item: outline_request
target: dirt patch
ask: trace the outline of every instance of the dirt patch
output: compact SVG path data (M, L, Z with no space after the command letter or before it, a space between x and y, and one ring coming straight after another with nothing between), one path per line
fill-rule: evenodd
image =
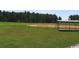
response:
M45 27L56 28L58 26L55 24L33 24L28 26L35 27Z
M42 27L46 28L44 27L55 28L70 28L75 29L73 28L78 29L79 29L79 26L72 25L68 26L70 25L64 25L52 24L32 24L28 26L35 27Z

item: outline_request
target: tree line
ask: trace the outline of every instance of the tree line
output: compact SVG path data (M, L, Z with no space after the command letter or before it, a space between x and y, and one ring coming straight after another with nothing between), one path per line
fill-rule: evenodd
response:
M3 22L19 22L32 23L54 23L58 21L56 20L61 20L62 19L59 15L59 18L57 15L53 14L44 14L32 12L32 13L29 11L20 12L16 12L12 11L13 12L5 11L1 11L0 9L0 21Z
M59 15L59 17L55 14L45 14L32 12L28 11L21 12L17 12L11 11L13 12L5 11L1 11L0 9L0 22L19 22L32 23L56 23L58 19L59 20L63 20L62 19ZM79 20L79 15L70 15L69 18L69 20Z
M69 18L69 20L79 20L79 15L70 15Z

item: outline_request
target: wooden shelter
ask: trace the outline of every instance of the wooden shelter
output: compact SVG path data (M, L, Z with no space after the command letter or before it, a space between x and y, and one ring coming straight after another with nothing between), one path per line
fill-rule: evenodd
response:
M72 20L64 21L58 20L57 25L58 32L59 31L79 31L79 20Z

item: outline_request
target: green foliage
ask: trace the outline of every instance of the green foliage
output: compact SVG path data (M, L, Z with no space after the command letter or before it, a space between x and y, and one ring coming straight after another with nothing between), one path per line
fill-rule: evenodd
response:
M62 20L61 16L60 18L59 16L58 20Z
M0 11L0 21L3 22L20 22L33 23L48 23L57 22L58 18L55 14L46 14L34 13L35 12L32 13L28 11L26 12L27 11L23 12L15 12L11 11L13 12L4 11Z
M79 20L79 15L70 15L69 18L69 20Z

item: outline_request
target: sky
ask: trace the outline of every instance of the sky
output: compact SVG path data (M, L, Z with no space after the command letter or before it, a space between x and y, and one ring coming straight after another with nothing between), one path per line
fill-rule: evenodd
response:
M28 10L32 12L44 13L55 14L62 17L63 20L68 19L68 16L72 14L79 14L79 9L78 4L79 6L79 0L0 0L0 10L6 10L11 11L9 10L17 11L15 10L20 11L26 10L27 11Z
M52 9L56 10L60 9L60 10L64 9L62 10L68 10L73 9L71 10L75 9L79 9L78 7L79 3L79 0L0 0L0 9L4 10L2 9L6 10L4 9L11 10L11 9L14 10L18 9L19 11L19 9L22 10L29 9L27 10L32 9L34 10L35 8L37 10L39 9L42 10L40 9L45 10L50 10L48 9L52 10Z

